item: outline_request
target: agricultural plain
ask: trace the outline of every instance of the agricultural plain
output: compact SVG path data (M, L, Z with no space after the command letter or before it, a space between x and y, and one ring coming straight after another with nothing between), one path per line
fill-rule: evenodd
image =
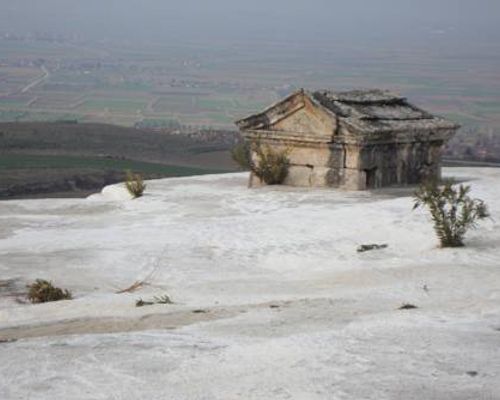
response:
M316 42L306 46L293 46L276 41L247 43L244 49L233 44L229 39L225 42L168 44L152 43L147 44L90 42L61 39L54 41L31 38L0 38L0 121L31 121L76 120L83 122L102 122L126 126L169 127L179 125L197 127L234 128L233 120L259 109L300 87L345 89L352 88L381 87L399 91L424 107L451 118L467 127L479 128L484 131L497 131L500 125L500 46L496 43L483 43L481 48L465 42L450 43L438 36L421 39L422 43L392 43L383 45L371 43L347 46L340 42Z

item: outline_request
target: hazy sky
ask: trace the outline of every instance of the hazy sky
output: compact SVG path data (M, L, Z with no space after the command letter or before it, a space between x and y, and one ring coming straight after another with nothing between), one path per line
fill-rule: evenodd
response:
M0 31L38 31L76 33L92 38L106 38L180 40L230 38L236 40L260 38L284 39L295 41L315 39L342 40L349 38L367 40L373 38L418 37L429 33L489 39L500 38L500 0L270 0L48 0L0 0Z

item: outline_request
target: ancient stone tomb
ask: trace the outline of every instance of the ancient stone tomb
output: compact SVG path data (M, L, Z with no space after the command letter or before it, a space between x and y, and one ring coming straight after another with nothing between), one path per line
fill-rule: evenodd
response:
M407 102L405 98L391 92L379 90L340 92L325 91L309 92L300 90L259 113L236 122L246 140L264 143L276 149L288 149L291 164L285 184L297 186L328 186L354 190L362 190L394 185L416 184L427 178L440 178L441 147L455 134L459 126L444 119L432 115ZM251 185L261 184L257 177L251 176Z

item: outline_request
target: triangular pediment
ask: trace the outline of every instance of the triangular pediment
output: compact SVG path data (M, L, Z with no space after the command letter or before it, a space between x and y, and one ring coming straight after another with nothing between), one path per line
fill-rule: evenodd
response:
M324 107L316 101L307 93L301 90L293 94L268 108L261 113L246 118L237 122L240 129L248 131L274 131L284 133L289 133L293 135L302 134L309 136L331 137L336 129L337 119L334 113Z
M315 134L322 136L332 135L334 131L335 125L331 117L321 110L307 102L303 107L297 110L271 125L268 129L272 131L278 131L296 133L302 133L310 135Z

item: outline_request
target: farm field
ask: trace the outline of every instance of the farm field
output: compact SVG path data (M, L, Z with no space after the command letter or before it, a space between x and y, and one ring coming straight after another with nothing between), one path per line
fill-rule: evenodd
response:
M148 179L197 175L234 171L235 167L228 151L233 140L230 133L226 140L206 140L194 139L181 135L173 135L111 125L37 122L27 123L12 123L0 124L0 198L10 198L48 196L71 197L84 196L99 190L106 185L124 180L126 169L139 173Z
M121 172L129 170L145 174L160 174L163 176L186 176L220 172L220 170L213 170L201 168L149 163L131 160L120 160L108 158L65 156L31 155L29 154L3 154L0 159L0 171L31 169L80 169L84 168L93 169L103 169Z
M98 190L104 185L125 180L125 173L128 169L150 179L164 177L177 177L220 173L221 169L215 169L174 165L168 165L129 160L93 157L28 154L1 154L0 159L0 199L35 197L79 197L88 195Z
M261 43L249 43L244 52L230 43L169 45L151 43L147 45L88 43L50 43L25 40L15 42L0 38L0 121L47 121L73 118L81 122L107 122L129 127L149 119L166 124L174 122L186 126L234 129L234 120L260 109L300 87L344 89L366 87L380 87L399 91L423 107L450 118L468 127L478 127L484 130L498 131L500 123L500 45L486 42L480 50L462 43L446 47L438 52L435 48L421 44L408 48L398 45L381 47L365 46L346 47L339 43L317 43L308 47L291 47L272 42L263 47Z

